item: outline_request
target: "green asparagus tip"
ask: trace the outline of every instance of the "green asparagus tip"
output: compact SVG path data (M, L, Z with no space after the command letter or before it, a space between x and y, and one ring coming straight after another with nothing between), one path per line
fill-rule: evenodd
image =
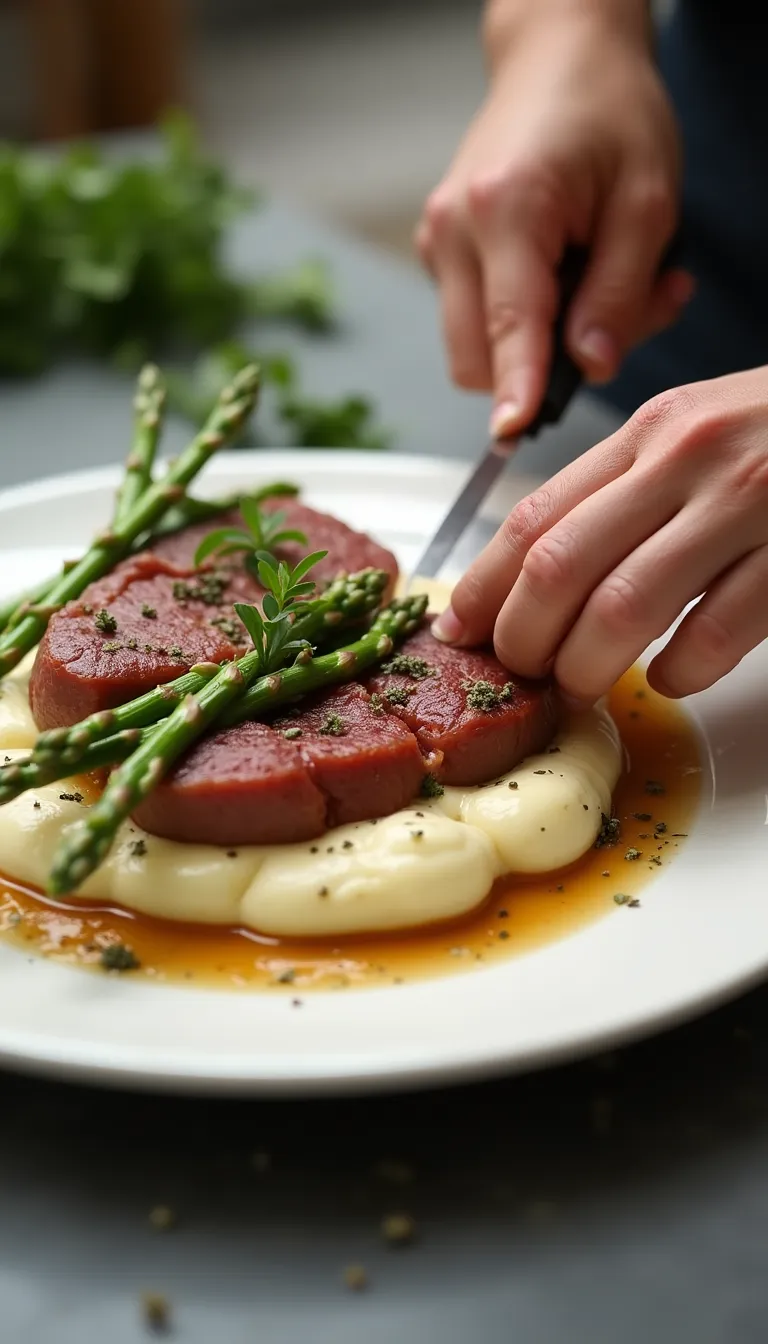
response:
M147 363L142 369L137 380L139 390L143 392L149 392L161 382L161 375L158 366L152 363Z

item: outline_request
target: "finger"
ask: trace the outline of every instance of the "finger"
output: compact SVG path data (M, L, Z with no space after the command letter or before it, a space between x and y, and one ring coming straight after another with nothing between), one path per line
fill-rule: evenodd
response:
M762 546L742 559L709 588L704 597L685 617L662 652L653 659L648 670L648 679L651 686L662 694L676 698L706 689L737 666L744 656L768 637L768 604L764 601L768 585L768 546Z
M662 253L671 236L675 223L674 202L663 181L640 177L620 180L601 221L587 272L570 310L567 327L569 349L591 381L606 381L616 373L622 357L639 331L652 294Z
M470 390L488 390L491 386L491 365L485 326L480 268L463 218L455 200L444 191L438 190L429 199L420 231L421 247L439 287L442 324L450 375L457 385Z
M663 635L689 602L705 591L713 580L743 554L744 542L728 522L713 530L711 508L708 504L685 506L672 521L642 544L597 587L557 654L554 666L555 676L567 698L592 704L632 665L654 639Z
M482 272L487 337L491 352L495 406L491 421L491 433L500 439L516 433L533 418L542 400L551 356L552 328L557 306L556 268L565 242L564 227L551 196L538 180L523 174L514 182L500 185L496 180L476 186L469 194L470 224L477 243Z
M544 675L591 594L605 578L651 536L668 523L684 502L684 484L681 479L678 490L671 479L659 491L655 472L644 469L643 461L581 502L532 545L523 562L520 574L500 611L494 630L494 646L501 663L520 676L539 677Z
M663 273L658 279L640 329L635 336L634 343L638 344L664 331L678 320L696 293L696 281L688 271L674 269Z
M488 391L493 386L491 359L485 324L481 279L479 267L469 248L457 238L448 245L444 245L435 256L435 273L439 288L443 334L448 358L450 376L454 384L467 390Z
M623 429L581 456L534 493L521 501L507 518L491 541L453 590L451 604L433 626L433 633L445 642L471 645L490 640L499 611L518 577L531 546L581 502L621 475L633 461L632 439Z

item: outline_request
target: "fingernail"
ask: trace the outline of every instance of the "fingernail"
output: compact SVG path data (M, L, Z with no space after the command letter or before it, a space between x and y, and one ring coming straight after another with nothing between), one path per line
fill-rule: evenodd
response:
M521 415L520 405L516 402L511 400L505 400L495 407L490 418L489 432L492 437L498 439L503 439L515 433L519 427Z
M432 633L438 640L449 644L457 642L462 636L464 627L450 605L437 619L431 627Z
M599 328L591 328L582 335L576 342L577 350L590 365L594 366L596 372L611 372L618 361L619 353L615 340L607 331Z

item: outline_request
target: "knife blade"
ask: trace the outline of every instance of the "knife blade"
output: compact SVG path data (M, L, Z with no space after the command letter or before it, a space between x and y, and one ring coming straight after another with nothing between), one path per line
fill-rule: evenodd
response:
M568 308L585 269L588 256L587 249L573 246L567 249L559 270L560 300L559 310L553 328L553 352L546 392L537 415L517 438L500 441L491 441L412 570L411 576L427 579L435 578L460 539L477 514L482 504L523 438L536 436L544 426L556 423L562 416L582 382L582 373L565 348L565 324Z

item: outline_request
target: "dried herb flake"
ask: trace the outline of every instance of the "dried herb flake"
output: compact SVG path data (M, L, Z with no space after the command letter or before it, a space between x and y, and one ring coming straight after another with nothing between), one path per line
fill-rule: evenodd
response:
M461 681L462 687L467 693L467 706L479 712L491 712L499 708L510 698L513 688L512 683L506 683L503 687L498 687L485 680L479 679L474 681L470 680Z
M117 631L117 619L105 609L102 609L96 613L94 620L94 625L97 630L105 634L111 634Z
M103 970L123 972L139 969L141 964L132 949L123 943L113 943L102 949L99 960Z
M342 718L337 714L331 713L326 718L323 724L318 730L319 734L337 737L345 735L346 731L346 727Z

